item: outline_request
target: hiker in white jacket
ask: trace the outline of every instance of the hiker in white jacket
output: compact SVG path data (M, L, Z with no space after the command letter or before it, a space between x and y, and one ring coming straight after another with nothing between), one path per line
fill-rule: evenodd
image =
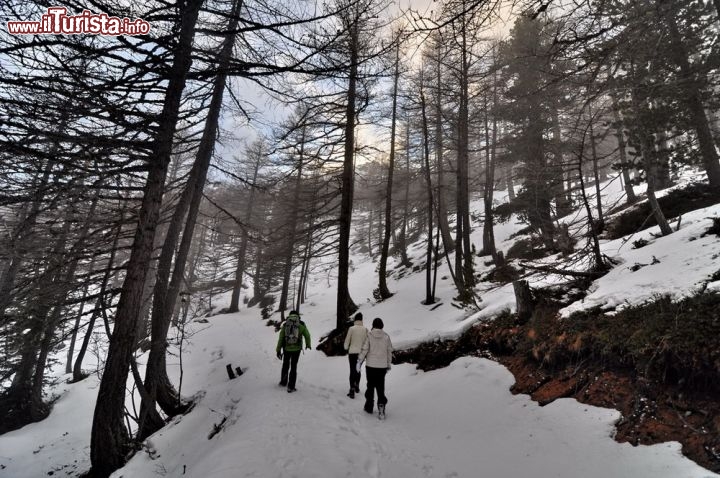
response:
M348 353L350 372L349 380L350 382L350 390L347 396L354 399L356 393L360 392L359 384L361 379L361 374L357 367L358 357L368 334L368 330L363 324L363 317L362 313L357 313L354 318L354 325L349 328L344 343L344 348Z
M358 370L366 360L367 389L365 393L366 400L364 410L368 413L373 413L374 398L375 390L377 389L378 401L378 409L381 415L384 415L385 406L388 400L385 394L385 374L391 369L392 354L393 348L389 335L382 330L384 326L383 321L379 318L374 318L372 325L372 329L368 334L367 338L362 347L358 360L359 359Z

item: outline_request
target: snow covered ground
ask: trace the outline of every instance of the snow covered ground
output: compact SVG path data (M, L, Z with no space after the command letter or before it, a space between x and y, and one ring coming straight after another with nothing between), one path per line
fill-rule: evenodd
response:
M561 312L566 316L575 311L600 306L606 309L618 309L630 304L638 304L659 295L668 294L677 299L697 292L706 286L711 275L720 269L720 242L715 235L702 236L712 225L711 218L720 216L720 204L690 212L683 216L680 230L668 236L659 237L659 227L654 227L634 235L631 241L625 242L624 238L602 243L603 253L621 262L607 274L594 282L589 293L584 300L572 304ZM648 245L634 250L632 243L640 239L648 240Z
M362 410L362 397L348 399L348 366L346 357L326 357L320 351L308 351L300 358L298 392L290 395L278 385L281 362L275 358L276 333L259 318L258 308L209 318L207 323L195 322L183 358L183 395L195 397L196 407L150 438L147 443L115 477L308 477L468 477L701 478L718 477L682 456L678 442L635 447L612 440L613 426L620 413L563 399L543 407L524 396L509 393L514 378L502 365L483 359L462 357L444 369L424 373L409 365L395 365L387 377L388 419L382 422ZM720 214L720 206L685 215L682 229L668 238L654 239L649 230L635 236L650 239L650 245L636 250L618 241L603 242L604 252L624 262L597 282L584 302L571 305L567 312L598 304L613 307L661 292L687 293L702 284L720 252L717 238L699 238L713 216ZM416 273L388 283L395 297L376 305L371 292L376 285L376 264L355 254L349 290L369 324L374 317L382 317L397 349L440 338L454 338L483 317L490 317L504 308L515 308L511 285L483 292L480 313L451 306L453 287L449 277L438 282L439 308L420 304L424 296L424 273ZM90 428L98 380L93 376L78 384L59 386L54 392L60 396L49 419L0 436L0 478L34 478L42 476L74 476L88 469ZM313 345L335 326L335 290L329 279L318 274L310 284L309 300L301 310L313 336ZM509 236L521 226L510 222L495 230L500 248L507 249ZM224 368L228 362L245 370L243 376L229 381ZM631 272L633 263L650 263L654 254L662 262ZM168 358L171 376L179 377L178 358ZM419 264L424 250L420 246L412 252ZM438 276L448 276L444 263Z
M715 235L701 237L713 224L712 218L720 217L720 204L683 214L679 231L665 237L660 237L659 226L653 227L624 238L600 241L601 253L619 262L610 272L593 283L587 296L562 310L563 317L575 312L599 306L608 311L642 303L658 296L667 294L677 299L690 295L706 288L720 290L720 283L709 283L711 275L719 270L720 243ZM487 293L481 293L483 310L473 318L491 317L503 309L515 310L515 300L511 283L501 287L480 283L479 290L487 289ZM601 186L604 204L619 204L624 194L621 182L615 176ZM515 241L509 236L524 225L511 222L496 227L496 239L499 249L506 251ZM560 220L569 224L571 232L581 233L586 227L586 214L583 208ZM551 274L527 276L530 286L540 288L545 286L565 282L566 278ZM696 171L689 170L684 172L676 188L685 186L688 182L702 180ZM649 244L639 249L633 248L633 242L640 239L648 240ZM474 232L473 241L477 244L481 244L482 231L478 227ZM658 192L658 198L668 194L673 188ZM575 248L583 247L586 239L581 237ZM638 195L645 190L644 186L634 188ZM594 195L590 194L589 201L594 204ZM540 262L559 259L555 256ZM566 268L574 269L576 265Z
M395 365L387 377L388 417L384 423L362 411L362 398L346 398L348 367L346 357L326 357L320 351L308 351L300 358L298 392L291 395L277 385L281 363L273 356L277 335L259 319L256 308L235 314L212 316L207 323L192 323L193 334L184 357L183 393L198 400L195 409L152 436L145 447L115 477L329 477L626 477L681 478L717 476L681 456L679 443L635 447L617 443L610 437L619 412L580 404L565 398L542 408L523 395L512 395L509 390L514 378L499 364L479 358L460 358L445 369L424 373L409 365ZM78 384L66 386L49 419L0 437L0 476L10 478L33 478L41 476L73 476L89 467L89 433L97 379L92 377ZM448 305L431 312L417 300L424 276L419 274L389 284L396 297L381 305L361 307L367 319L382 315L388 332L400 343L449 334L463 324L463 312ZM333 326L333 293L319 281L314 283L309 304L303 308L304 317L313 335L313 343ZM353 280L355 299L362 302L362 284L372 290L368 277L373 266L369 263L358 264ZM244 375L228 381L225 364L243 367ZM177 359L171 361L171 373L179 374ZM219 432L209 439L216 425L223 423Z
M149 439L147 448L137 454L115 477L336 477L627 477L680 478L716 476L681 456L679 443L633 447L611 439L613 422L620 416L616 411L587 406L566 398L542 408L525 396L508 392L514 378L500 365L484 359L461 358L445 369L424 373L409 365L394 366L387 377L388 417L384 423L362 411L362 400L346 398L348 365L345 357L326 358L320 351L309 351L300 358L298 392L291 395L278 386L280 363L274 356L275 332L258 319L256 310L213 317L208 324L195 323L196 332L184 360L184 394L195 395L198 402L192 413L178 419ZM89 466L89 431L96 378L68 387L49 419L0 437L1 477L15 478L74 475ZM325 321L320 307L307 307L304 317L316 339ZM412 325L413 316L386 317L390 331ZM242 367L246 373L231 381L226 377L226 363ZM221 430L210 439L214 426L225 420Z

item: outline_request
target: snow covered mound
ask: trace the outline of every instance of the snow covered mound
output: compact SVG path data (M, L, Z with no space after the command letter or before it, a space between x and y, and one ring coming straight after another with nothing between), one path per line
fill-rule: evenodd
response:
M680 230L668 236L658 238L659 228L655 227L634 235L631 241L626 238L606 242L602 244L602 252L619 261L618 265L607 274L594 282L588 295L581 301L574 303L562 310L562 315L567 316L574 312L598 306L604 309L614 309L641 303L660 295L668 294L675 298L680 298L697 292L705 288L712 274L720 270L720 265L717 260L720 256L720 242L715 235L702 236L712 225L712 217L720 216L720 204L695 211L684 215ZM631 243L641 239L649 242L643 247L634 250Z

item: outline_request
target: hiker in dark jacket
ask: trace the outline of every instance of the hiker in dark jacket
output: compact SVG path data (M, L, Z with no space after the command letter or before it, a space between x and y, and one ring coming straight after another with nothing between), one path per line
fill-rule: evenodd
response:
M288 393L296 391L297 364L303 344L303 339L307 349L311 348L311 339L310 334L304 322L301 320L298 311L292 310L289 314L286 320L282 324L276 348L276 353L278 358L283 360L281 375L280 386L287 386Z
M385 374L391 369L392 354L393 348L389 335L382 330L384 326L383 321L379 318L374 318L372 325L372 329L368 334L367 338L364 343L358 358L358 369L360 369L363 361L367 360L366 366L367 386L365 394L366 401L363 409L368 413L373 413L374 398L375 390L377 390L378 400L378 409L381 415L384 415L385 407L388 401L385 395Z

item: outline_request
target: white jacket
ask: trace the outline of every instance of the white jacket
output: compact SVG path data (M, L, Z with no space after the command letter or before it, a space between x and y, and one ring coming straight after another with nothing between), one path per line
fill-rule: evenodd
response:
M367 339L364 343L358 359L360 363L366 359L366 367L377 368L390 368L391 366L393 347L389 335L381 329L372 329L368 334Z
M359 354L368 334L367 328L362 325L362 321L355 321L354 325L349 328L344 343L344 347L348 352L350 354Z

